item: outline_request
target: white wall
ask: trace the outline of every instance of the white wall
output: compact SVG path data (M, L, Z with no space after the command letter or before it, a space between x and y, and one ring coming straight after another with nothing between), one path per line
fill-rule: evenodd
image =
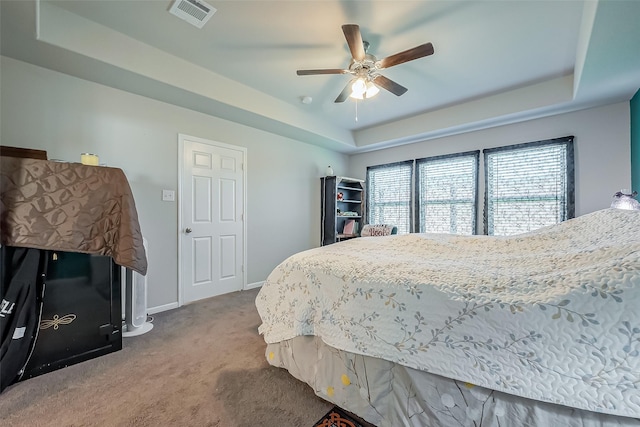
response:
M350 175L357 178L365 179L367 166L425 157L489 148L574 135L576 195L576 212L577 216L608 207L615 192L624 188L630 188L631 178L630 145L630 117L629 102L624 102L601 107L508 125L376 151L350 156ZM479 196L482 204L484 196L484 182L483 156L481 152L481 158ZM482 208L479 208L478 224L482 224Z
M332 165L338 174L346 174L348 158L344 155L210 116L76 78L5 57L0 57L0 144L48 150L49 158L78 162L82 151L95 153L109 166L123 169L129 180L135 199L142 230L149 244L148 300L150 309L170 307L177 302L177 265L178 207L176 203L161 201L161 189L177 189L178 134L182 133L247 148L247 242L248 264L245 269L248 284L263 281L277 264L293 253L320 245L320 176L324 175L327 165Z

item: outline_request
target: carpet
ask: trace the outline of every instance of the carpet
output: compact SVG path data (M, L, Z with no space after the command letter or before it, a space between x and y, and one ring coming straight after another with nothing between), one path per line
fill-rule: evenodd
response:
M268 365L265 355L266 344L257 331L261 321L254 304L258 289L223 295L193 303L154 315L154 328L144 335L124 339L122 350L80 363L12 385L0 395L0 427L164 427L183 426L206 427L291 427L310 426L335 405L315 395L311 387L296 379L285 370Z
M376 427L371 424L366 422L336 406L335 406L317 422L315 423L313 427Z

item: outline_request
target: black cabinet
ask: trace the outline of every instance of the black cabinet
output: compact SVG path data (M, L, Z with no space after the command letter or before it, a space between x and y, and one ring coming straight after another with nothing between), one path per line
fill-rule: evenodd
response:
M365 219L364 202L364 181L352 178L333 176L321 177L321 207L322 211L321 228L321 244L326 245L358 236Z
M48 258L42 313L34 349L21 379L26 379L118 350L122 348L121 330L122 326L121 277L121 268L113 262L111 257L68 252L46 251Z

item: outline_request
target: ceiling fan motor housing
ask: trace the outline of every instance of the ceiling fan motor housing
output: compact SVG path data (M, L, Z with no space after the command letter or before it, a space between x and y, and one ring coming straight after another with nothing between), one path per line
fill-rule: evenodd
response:
M359 61L352 59L349 69L353 74L359 77L365 77L369 76L374 72L378 70L378 61L376 57L370 54L366 54L364 60Z

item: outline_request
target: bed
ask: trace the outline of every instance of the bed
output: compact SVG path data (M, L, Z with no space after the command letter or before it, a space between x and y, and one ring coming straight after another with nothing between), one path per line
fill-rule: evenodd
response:
M416 234L359 238L294 254L274 269L257 295L256 306L263 322L258 329L267 343L265 355L269 364L286 369L296 378L309 384L318 395L378 426L497 426L520 425L559 426L640 426L640 211L605 209L529 233L507 237Z

